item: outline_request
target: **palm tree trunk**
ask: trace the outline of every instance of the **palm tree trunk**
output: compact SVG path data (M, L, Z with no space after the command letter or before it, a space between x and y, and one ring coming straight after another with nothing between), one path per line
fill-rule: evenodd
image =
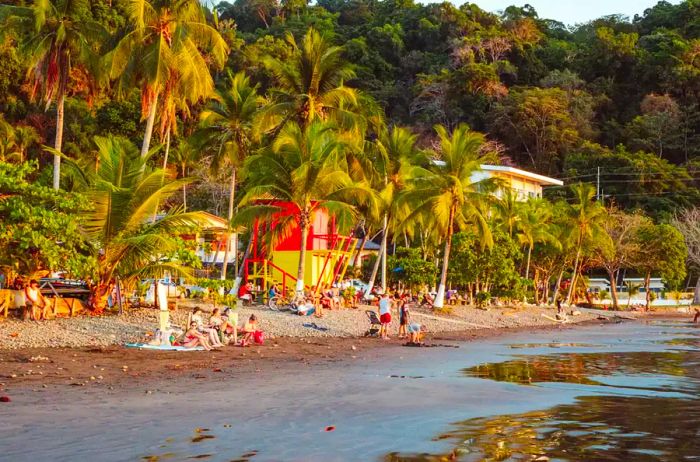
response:
M556 283L555 290L554 294L553 295L552 301L555 305L558 298L560 290L562 278L566 267L564 266L563 266L560 272Z
M383 223L383 227L385 231L383 238L385 242L383 247L381 268L382 272L381 274L382 290L383 293L386 293L387 287L387 256L388 244L386 243L387 239L388 231L388 218L386 214L385 214Z
M156 114L158 95L156 94L150 107L145 130L144 137L141 149L141 157L144 158L148 153L150 148L150 144L152 136L153 130Z
M223 264L222 262L221 280L225 280L226 278L227 269L231 244L231 222L233 215L235 196L236 175L237 169L233 167L231 178L228 209L228 225L226 245L225 250Z
M182 190L183 194L183 212L186 211L187 205L186 185L183 184ZM182 178L185 178L186 173L186 169L185 165L182 165Z
M64 121L64 108L65 96L62 90L58 96L57 104L56 131L54 149L59 152L61 152L62 144ZM56 152L53 157L53 190L59 190L60 186L60 172L61 156Z
M352 261L352 268L356 267L366 244L368 237L369 234L370 233L366 232L363 237L357 250Z
M608 271L611 290L610 291L614 310L619 310L619 305L617 289L616 285L617 279L616 275L614 271Z
M533 249L533 245L530 245L528 250L527 261L526 270L525 279L528 279L529 277L529 272L531 260L531 254Z
M166 143L164 156L163 167L162 167L164 175L167 167L171 139L170 128L168 128L166 132L166 137L165 135ZM157 219L157 213L159 206L159 204L157 200L154 212L153 219L153 223L155 223ZM165 177L165 175L161 181L161 187L163 186Z
M299 296L303 295L305 283L304 284L306 251L310 222L310 212L306 209L302 211L300 219L301 237L299 260L295 292Z
M252 252L253 239L252 235L249 240L248 244L244 253L242 262L245 266L246 259L247 260ZM231 293L236 296L238 295L238 291L240 287L242 281L242 277L239 273L236 277L233 288Z
M650 298L650 281L651 273L647 271L644 282L645 292L645 309L649 311L651 299Z
M581 250L579 245L576 255L571 281L566 298L567 304L571 304L572 300L572 295L574 292L575 281L577 273Z
M442 308L444 305L445 290L447 279L447 274L449 263L449 258L451 247L452 233L453 235L454 219L455 211L453 206L450 211L448 227L444 251L442 268L440 282L435 300L433 304L434 308Z
M388 228L384 227L382 233L382 239L379 251L373 267L373 270L368 284L366 296L369 296L373 288L379 268L382 256L385 250L387 243L387 229ZM383 223L387 223L386 219Z
M693 305L700 305L700 274L698 274L698 278L696 284L694 294Z

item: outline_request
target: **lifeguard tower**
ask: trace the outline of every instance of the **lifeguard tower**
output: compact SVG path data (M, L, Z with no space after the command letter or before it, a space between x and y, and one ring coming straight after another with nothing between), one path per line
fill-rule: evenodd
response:
M285 293L293 293L296 287L301 243L301 229L297 223L283 230L277 228L281 219L294 215L297 209L293 204L275 200L263 200L258 203L276 207L280 210L269 219L255 221L252 231L251 255L243 264L243 279L252 282L254 286L266 292L273 283L280 284ZM336 221L325 209L318 207L312 214L310 228L306 244L304 287L317 289L341 281L351 261L357 242L357 237L340 235ZM271 249L263 237L268 233L277 231L279 235Z

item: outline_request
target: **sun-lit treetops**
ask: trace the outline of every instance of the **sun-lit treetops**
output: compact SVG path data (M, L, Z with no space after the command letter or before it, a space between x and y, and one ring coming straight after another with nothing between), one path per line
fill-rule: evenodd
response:
M219 4L213 12L195 0L104 1L63 3L47 0L24 6L0 6L0 55L9 64L0 70L0 163L9 174L59 189L57 197L86 196L86 207L60 212L75 216L85 240L81 255L96 262L94 306L99 309L113 277L132 279L170 267L178 269L176 242L164 231L196 224L197 211L208 211L228 219L227 234L247 242L252 221L281 212L276 200L291 203L267 242L281 238L295 225L301 228L299 280L303 279L305 242L314 209L324 208L332 214L343 231L380 244L380 255L392 254L397 246L408 248L398 258L413 268L435 267L432 281L410 276L437 288L436 308L442 307L448 287L458 285L474 300L490 295L544 302L585 297L585 274L599 270L613 279L621 269L661 274L677 287L684 272L671 270L684 255L679 235L669 236L671 264L661 256L642 263L635 250L649 234L643 223L665 223L698 201L698 135L700 74L692 57L694 40L681 15L672 20L655 7L631 22L614 16L571 28L539 18L532 8L509 8L501 15L486 13L475 5L327 2L273 6L244 0ZM566 186L547 189L545 199L524 200L495 180L477 181L482 163L512 165L565 179ZM369 262L367 281L387 288L389 258ZM226 248L220 278L230 278L241 260L237 240ZM54 257L34 259L23 272L59 269ZM20 248L9 246L0 261L12 261ZM16 194L6 184L0 198ZM691 2L668 8L692 8ZM62 174L61 159L71 166Z

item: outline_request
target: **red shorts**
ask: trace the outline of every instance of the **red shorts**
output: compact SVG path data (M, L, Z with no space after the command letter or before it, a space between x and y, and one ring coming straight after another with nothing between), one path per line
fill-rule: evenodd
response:
M380 322L383 324L387 324L391 323L391 314L389 313L385 313L380 316Z

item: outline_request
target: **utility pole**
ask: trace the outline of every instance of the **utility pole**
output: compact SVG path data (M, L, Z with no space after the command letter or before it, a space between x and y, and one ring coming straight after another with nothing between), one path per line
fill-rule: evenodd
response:
M600 201L600 193L601 195L600 186L600 168L598 165L597 169L596 184L596 200Z

